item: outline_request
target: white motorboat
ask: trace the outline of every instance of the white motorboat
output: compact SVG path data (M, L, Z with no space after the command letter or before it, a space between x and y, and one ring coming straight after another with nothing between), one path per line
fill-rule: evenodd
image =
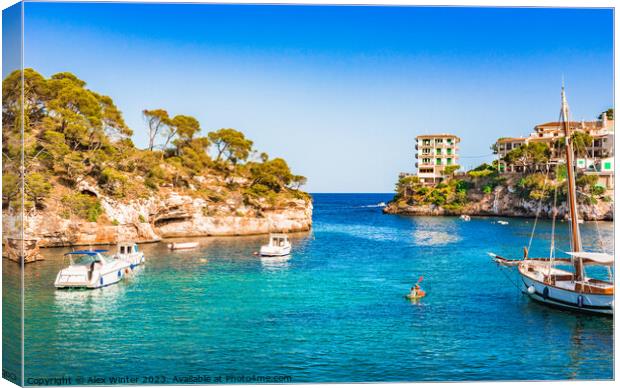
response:
M130 270L137 266L144 263L145 259L144 253L139 250L138 245L132 242L120 242L117 246L117 251L114 257L115 259L119 259L128 262L130 265Z
M497 221L498 224L503 225L508 225L509 223L509 222L504 220L501 220Z
M65 254L65 257L69 259L70 265L59 272L54 283L55 288L85 288L90 289L104 287L118 282L123 279L126 271L129 271L130 263L122 260L107 257L101 254L107 250L79 250Z
M172 250L193 249L198 247L200 243L196 242L176 242L174 243L170 243L168 244L168 248Z
M291 244L286 234L280 234L272 233L269 237L269 244L261 246L259 253L262 256L267 256L271 257L276 256L285 256L291 253Z
M463 214L463 215L460 216L460 219L464 221L470 221L471 219L472 218L468 215Z

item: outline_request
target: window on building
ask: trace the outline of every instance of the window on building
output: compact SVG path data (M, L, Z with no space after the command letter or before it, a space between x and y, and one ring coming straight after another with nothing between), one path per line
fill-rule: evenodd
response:
M447 158L447 165L451 165L452 163L452 158Z
M448 139L445 141L449 144L452 144L452 139Z
M447 150L447 154L450 155L452 154L452 149L448 148Z
M436 158L436 165L441 165L441 158Z
M443 139L435 139L436 144L441 144L443 143Z

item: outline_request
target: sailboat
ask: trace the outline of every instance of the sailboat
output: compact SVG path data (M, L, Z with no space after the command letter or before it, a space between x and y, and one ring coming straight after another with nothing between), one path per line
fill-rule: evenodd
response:
M561 95L562 102L560 117L564 135L567 172L568 194L567 198L570 215L569 227L571 246L571 251L566 253L568 257L564 258L556 258L554 242L555 230L555 204L554 207L551 246L549 257L539 258L529 258L527 247L524 251L524 258L520 260L511 260L492 253L488 254L499 264L505 266L514 266L518 268L521 290L533 300L551 306L586 313L596 314L613 315L614 305L614 286L612 269L614 262L613 256L602 252L589 252L583 251L578 217L574 165L574 156L571 141L571 134L568 105L563 85ZM586 267L599 266L607 267L609 278L605 280L587 276Z

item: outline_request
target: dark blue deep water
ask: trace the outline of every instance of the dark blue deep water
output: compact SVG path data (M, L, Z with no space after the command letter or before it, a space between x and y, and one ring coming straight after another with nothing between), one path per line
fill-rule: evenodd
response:
M488 251L519 257L528 240L533 220L508 219L509 225L499 225L496 218L474 218L468 223L452 217L411 217L384 215L376 204L390 200L391 194L314 194L314 231L293 236L293 253L287 261L263 260L253 255L266 237L202 238L200 250L170 253L163 243L141 245L147 256L146 265L131 279L105 289L81 292L56 292L52 284L65 249L45 249L46 260L26 267L25 383L34 378L64 376L81 377L135 376L158 376L170 384L176 376L290 376L292 382L359 382L363 381L613 379L613 320L604 318L577 315L540 306L519 293L513 284L514 274L500 270L487 255ZM413 304L402 297L420 275L428 295L420 304ZM532 255L546 254L550 222L539 223L540 234L533 242ZM597 224L583 224L584 244L597 247ZM610 252L613 234L612 223L599 223L598 228ZM16 267L4 265L5 277L15 275ZM566 235L566 223L559 223L559 235ZM559 240L560 249L568 250L568 240Z

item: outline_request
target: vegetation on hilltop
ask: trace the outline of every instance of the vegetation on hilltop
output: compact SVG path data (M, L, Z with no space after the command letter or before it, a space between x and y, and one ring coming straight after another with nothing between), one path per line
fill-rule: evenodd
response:
M521 174L505 175L498 172L496 162L490 165L485 163L463 174L450 176L434 186L426 186L415 176L407 176L400 178L396 185L396 193L392 202L401 208L411 206L435 205L457 213L463 209L469 204L491 195L497 187L506 188L510 186L516 195L526 200L541 201L547 204L552 204L557 191L557 205L566 200L567 193L566 174L566 166L559 166L548 172L544 171L526 172ZM582 203L595 204L598 200L611 201L611 197L605 196L605 188L597 184L598 176L579 173L576 179L576 184L580 194L578 200Z
M309 199L308 195L298 189L307 181L305 177L293 174L285 160L268 156L253 149L253 142L237 129L225 128L203 134L201 125L194 117L180 114L173 116L163 109L146 109L142 112L148 133L148 149L136 148L131 139L133 132L126 124L121 112L110 97L99 94L86 87L86 82L67 72L58 73L46 78L32 69L24 69L23 74L24 165L26 170L24 192L26 210L43 209L52 205L67 217L72 215L95 222L102 213L99 200L89 192L75 192L82 181L94 185L103 194L121 201L150 196L171 187L178 191L202 197L212 203L222 203L233 197L252 207L277 206L296 198ZM14 71L3 82L3 209L19 206L19 170L21 155L22 98L21 100L22 72Z

